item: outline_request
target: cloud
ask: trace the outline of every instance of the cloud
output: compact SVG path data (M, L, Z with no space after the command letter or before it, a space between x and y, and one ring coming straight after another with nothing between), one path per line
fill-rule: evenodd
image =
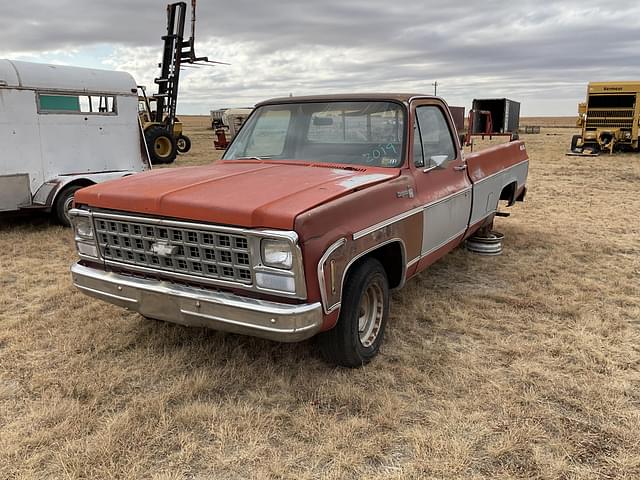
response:
M549 0L485 1L481 3L407 0L400 2L372 0L305 2L286 0L263 2L240 0L224 4L200 1L197 14L197 53L232 65L184 71L178 111L189 113L205 113L212 107L248 105L271 96L349 91L412 91L432 93L432 82L438 79L439 91L451 104L470 105L472 97L505 96L521 101L524 114L575 114L576 103L584 96L587 81L638 77L640 41L635 25L627 19L640 17L640 4L626 5L624 9L610 9L593 0L553 2ZM57 52L54 58L65 63L87 58L90 50L104 67L128 70L139 82L152 86L161 52L161 37L165 27L165 2L154 0L91 2L76 0L45 1L25 0L4 5L0 25L3 34L3 56L50 59L40 52Z

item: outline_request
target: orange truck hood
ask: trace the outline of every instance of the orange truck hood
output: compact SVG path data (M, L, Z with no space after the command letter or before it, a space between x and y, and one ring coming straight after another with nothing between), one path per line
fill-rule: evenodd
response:
M234 160L217 162L208 166L161 169L135 175L81 189L75 195L75 204L97 208L247 227L259 227L292 230L296 216L312 208L351 192L399 176L400 169L320 164L294 161L268 161Z

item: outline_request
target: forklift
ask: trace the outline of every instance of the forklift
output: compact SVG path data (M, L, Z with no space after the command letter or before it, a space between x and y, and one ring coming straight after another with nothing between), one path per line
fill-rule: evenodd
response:
M210 66L224 63L210 60L206 57L196 57L195 52L195 42L196 0L191 0L191 35L188 40L184 40L184 35L187 6L186 2L179 2L167 5L167 34L162 37L164 45L162 62L159 66L161 70L160 76L153 81L158 87L157 93L148 96L145 87L138 86L139 110L139 116L152 164L168 164L174 162L178 153L185 153L189 151L191 144L190 138L183 134L182 124L176 116L176 111L180 73L181 68L195 66Z

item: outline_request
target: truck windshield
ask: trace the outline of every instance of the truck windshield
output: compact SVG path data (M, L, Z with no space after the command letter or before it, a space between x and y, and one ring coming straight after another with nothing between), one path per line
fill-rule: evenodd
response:
M229 160L245 158L312 161L322 163L333 163L385 167L398 167L403 163L405 111L399 103L378 101L358 101L354 102L295 103L261 106L254 112L233 141L222 159Z

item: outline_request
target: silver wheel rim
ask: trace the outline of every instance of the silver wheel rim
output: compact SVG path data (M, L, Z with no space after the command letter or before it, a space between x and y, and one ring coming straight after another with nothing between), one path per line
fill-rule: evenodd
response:
M375 341L379 334L383 316L384 306L384 297L382 287L378 282L375 281L369 284L361 299L358 318L358 333L361 344L365 347L370 347Z
M65 201L63 207L63 212L66 219L70 222L70 215L69 213L72 208L74 196L72 194L69 198L65 199Z

